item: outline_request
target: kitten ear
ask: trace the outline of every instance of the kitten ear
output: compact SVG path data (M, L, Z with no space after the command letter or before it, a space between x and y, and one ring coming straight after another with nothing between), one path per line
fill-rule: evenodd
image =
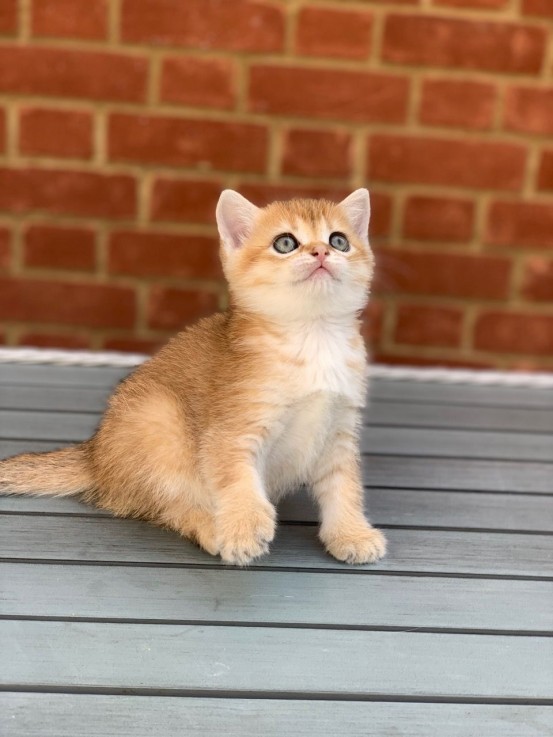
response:
M221 193L216 210L216 219L222 244L228 250L239 248L250 233L259 209L236 191L227 189Z
M370 205L370 198L368 190L364 188L359 188L339 203L344 210L357 236L366 243L368 242L368 228L371 210Z

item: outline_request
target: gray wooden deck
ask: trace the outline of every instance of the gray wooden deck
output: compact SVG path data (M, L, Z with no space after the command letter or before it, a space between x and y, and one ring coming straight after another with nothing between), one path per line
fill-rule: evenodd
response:
M1 651L0 734L12 737L207 736L309 735L314 736L521 737L553 733L553 391L390 381L374 379L363 442L368 510L373 521L387 530L390 555L378 565L350 568L327 556L316 541L315 512L304 494L287 500L280 510L280 529L270 555L246 570L229 568L173 534L136 521L113 519L72 499L0 498ZM42 450L87 437L95 425L109 389L125 372L117 369L0 365L0 457L26 450Z

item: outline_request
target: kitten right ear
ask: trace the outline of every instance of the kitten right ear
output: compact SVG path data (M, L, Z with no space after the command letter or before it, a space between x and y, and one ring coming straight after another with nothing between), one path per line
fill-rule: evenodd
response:
M259 209L236 191L227 189L221 193L216 210L216 216L218 228L222 244L228 250L233 250L240 247L251 232L254 221L258 213Z

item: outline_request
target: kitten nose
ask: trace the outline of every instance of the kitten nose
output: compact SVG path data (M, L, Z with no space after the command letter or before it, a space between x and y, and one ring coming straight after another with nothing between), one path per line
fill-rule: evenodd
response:
M329 254L329 251L327 247L321 244L314 246L310 254L319 259L320 262L323 263L325 259Z

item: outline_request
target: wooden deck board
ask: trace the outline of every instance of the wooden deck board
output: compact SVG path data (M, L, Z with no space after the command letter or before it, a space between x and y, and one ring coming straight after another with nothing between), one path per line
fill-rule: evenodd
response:
M0 630L4 632L0 731L14 737L75 737L86 723L86 736L149 735L316 735L430 737L553 735L553 405L553 391L374 379L365 419L363 463L368 509L373 520L387 528L390 555L377 565L350 568L329 558L317 539L316 511L304 491L285 500L278 511L282 523L270 554L245 571L226 566L174 534L137 521L114 519L73 499L0 497ZM86 437L96 424L110 388L128 373L128 369L0 365L0 457L27 450L48 450Z

